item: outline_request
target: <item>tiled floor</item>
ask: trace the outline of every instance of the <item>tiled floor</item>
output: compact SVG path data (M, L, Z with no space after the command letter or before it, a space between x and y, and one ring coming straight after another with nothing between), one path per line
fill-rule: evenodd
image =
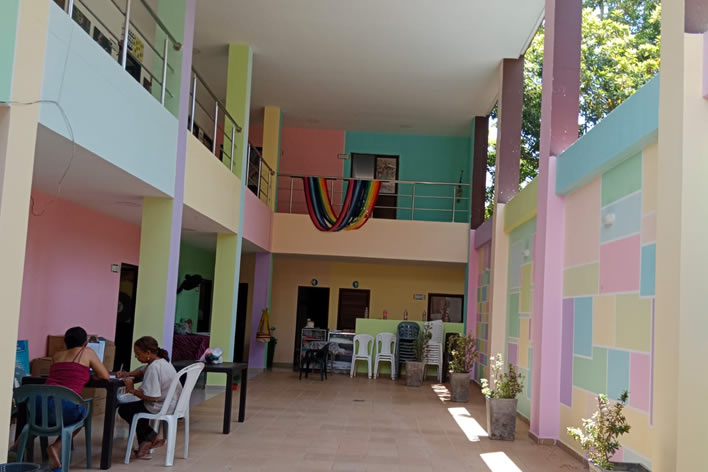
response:
M433 471L542 472L583 470L583 464L557 447L537 446L528 438L526 423L517 422L517 440L512 442L492 441L484 437L485 412L483 400L476 387L472 387L471 402L464 404L446 402L446 388L429 382L418 388L406 387L404 381L393 382L388 377L371 380L361 376L352 379L342 375L331 375L327 381L320 382L319 377L298 381L296 374L288 371L273 371L250 380L246 423L236 423L238 401L235 394L231 435L221 435L223 396L217 396L192 409L190 457L182 459L182 430L180 426L174 470L232 471ZM119 418L112 471L154 470L164 466L164 448L157 451L151 461L133 460L129 466L122 463L128 428ZM83 444L78 440L73 470L82 470L86 460L82 457ZM100 450L98 434L101 428L94 427L96 465Z

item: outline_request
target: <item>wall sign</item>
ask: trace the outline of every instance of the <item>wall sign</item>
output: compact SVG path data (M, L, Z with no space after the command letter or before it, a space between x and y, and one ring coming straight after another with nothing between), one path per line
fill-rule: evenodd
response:
M311 281L312 286L317 286L318 284L318 280L313 278Z
M425 300L425 298L426 298L424 294L414 294L414 300Z
M353 288L355 288L355 289L359 287L359 283L358 281L354 281L352 284Z

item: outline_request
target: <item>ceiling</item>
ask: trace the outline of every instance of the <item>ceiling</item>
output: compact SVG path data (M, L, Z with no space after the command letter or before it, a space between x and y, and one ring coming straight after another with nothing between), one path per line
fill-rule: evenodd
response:
M525 51L542 19L545 0L299 0L197 0L194 65L216 93L225 97L228 43L247 43L253 48L252 122L258 122L265 105L281 106L286 126L443 135L469 135L472 117L487 114L496 102L500 61L504 58L517 58Z

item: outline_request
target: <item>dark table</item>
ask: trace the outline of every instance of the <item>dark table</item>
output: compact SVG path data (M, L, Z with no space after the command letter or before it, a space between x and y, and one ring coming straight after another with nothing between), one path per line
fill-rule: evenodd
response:
M104 425L101 452L100 468L105 470L110 468L112 464L112 455L115 421L115 414L118 406L117 397L118 390L125 385L122 379L118 379L100 380L91 378L85 386L91 388L98 388L105 389L107 393L106 398L106 405L104 417ZM48 377L25 377L21 380L23 385L30 384L44 384ZM18 414L17 435L21 431L26 421L26 411L22 408L18 408Z
M233 377L236 372L240 372L241 376L238 422L244 422L245 416L247 382L248 374L248 363L237 363L225 362L220 364L213 364L205 363L204 372L211 373L221 373L226 374L227 378L225 389L225 397L223 427L223 434L230 434L233 386ZM176 361L172 363L176 369L179 370L192 364L198 361Z

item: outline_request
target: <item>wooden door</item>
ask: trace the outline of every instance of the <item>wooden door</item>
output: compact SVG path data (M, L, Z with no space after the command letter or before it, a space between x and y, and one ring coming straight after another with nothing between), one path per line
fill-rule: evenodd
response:
M339 294L337 330L349 330L354 331L356 326L356 318L364 318L369 308L370 298L370 291L358 289L340 289Z

